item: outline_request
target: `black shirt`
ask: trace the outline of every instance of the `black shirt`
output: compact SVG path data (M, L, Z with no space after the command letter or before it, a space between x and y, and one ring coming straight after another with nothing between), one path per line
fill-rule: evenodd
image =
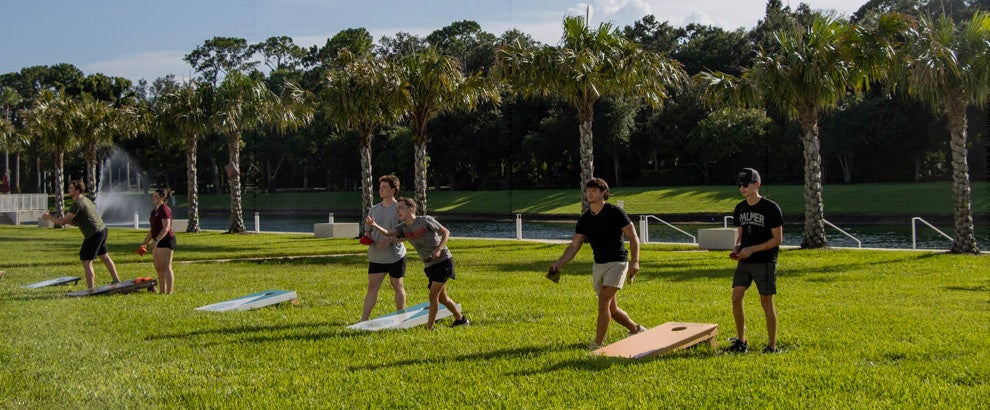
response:
M782 212L776 203L766 198L761 198L759 202L751 207L745 199L736 205L733 213L734 225L742 227L741 247L746 247L763 243L773 238L772 229L783 225ZM779 246L765 251L755 252L743 262L756 263L764 263L771 262L776 263Z
M584 235L589 241L593 251L595 263L622 262L627 261L627 251L624 246L622 229L632 222L624 210L609 203L605 203L601 211L597 214L592 214L590 209L581 216L576 227L576 233Z

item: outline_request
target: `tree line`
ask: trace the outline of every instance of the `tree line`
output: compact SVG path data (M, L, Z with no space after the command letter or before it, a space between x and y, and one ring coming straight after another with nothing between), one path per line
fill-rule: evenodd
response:
M970 178L986 178L987 91L990 87L987 1L871 0L849 18L800 6L793 10L776 0L768 0L764 18L752 30L730 30L694 24L676 28L649 15L622 29L607 23L592 27L581 17L564 18L561 42L548 46L515 29L496 37L472 21L457 21L424 37L401 32L375 41L364 28L341 30L323 45L304 48L282 35L253 45L241 38L213 37L184 57L198 76L187 82L168 76L135 84L125 78L85 74L70 64L30 67L0 76L0 136L15 192L62 192L64 174L79 176L96 189L102 160L115 148L124 150L139 163L149 184L167 186L189 195L189 231L198 231L198 191L230 193L231 232L244 231L240 197L247 188L274 192L286 189L361 190L365 210L372 204L375 176L391 172L410 182L422 213L427 211L427 189L520 189L582 186L579 182L600 175L618 185L728 184L736 168L753 165L773 183L804 183L806 192L804 247L825 247L821 191L827 182L953 180L956 223L955 252L975 252L968 186ZM56 195L56 212L62 213L61 196Z

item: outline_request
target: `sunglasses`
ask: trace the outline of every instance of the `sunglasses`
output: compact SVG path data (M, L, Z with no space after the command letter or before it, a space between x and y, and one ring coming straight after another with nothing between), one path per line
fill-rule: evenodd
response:
M749 186L751 184L749 183L743 183L737 182L736 185L737 187L741 187L745 188Z

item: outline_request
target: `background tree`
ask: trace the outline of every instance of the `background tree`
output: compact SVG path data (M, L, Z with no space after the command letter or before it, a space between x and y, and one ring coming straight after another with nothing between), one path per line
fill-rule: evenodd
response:
M594 178L593 123L595 102L604 96L616 96L635 95L646 99L651 106L658 107L667 96L667 88L682 81L684 74L679 63L667 57L643 50L623 37L609 23L603 23L595 30L589 29L582 17L566 17L564 21L564 33L559 46L535 49L511 46L500 49L498 55L498 69L500 77L508 81L516 91L526 96L541 95L556 95L566 100L576 108L579 121L581 182ZM587 210L588 204L582 189L582 210Z
M910 62L905 67L903 83L907 94L924 102L937 114L945 114L950 135L955 229L951 253L979 253L975 237L972 212L969 169L967 158L967 108L969 104L985 105L990 97L990 14L978 11L969 22L957 25L947 16L921 17L911 39L905 43L905 50Z
M245 39L228 37L214 37L195 49L191 53L184 56L183 60L189 63L195 71L199 73L203 80L216 87L225 75L235 72L246 72L253 69L258 62L250 60L255 51L249 47Z
M209 132L209 106L212 90L207 83L191 81L181 84L175 82L174 77L169 76L155 81L156 96L151 108L154 114L155 129L161 139L181 139L186 159L186 186L188 206L187 211L188 222L186 232L200 232L199 219L198 174L197 160L198 143Z
M41 91L35 99L31 108L25 111L24 118L26 128L35 136L35 140L48 152L52 154L55 170L55 215L61 217L64 213L64 163L66 150L74 148L78 142L71 131L72 101L62 94L51 90L46 89Z
M329 116L338 127L353 130L358 133L360 140L362 211L362 221L374 202L375 179L373 174L371 142L377 128L383 125L387 125L399 119L406 100L402 83L394 68L388 60L370 55L356 55L345 49L338 54L337 60L343 64L341 68L330 71L327 76L327 87L324 93L324 98Z

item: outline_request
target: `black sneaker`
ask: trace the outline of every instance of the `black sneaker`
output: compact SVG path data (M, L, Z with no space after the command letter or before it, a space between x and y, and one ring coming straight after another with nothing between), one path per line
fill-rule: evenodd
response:
M765 349L763 349L762 353L768 354L779 353L779 349L768 345Z
M733 339L732 343L728 349L729 352L736 353L748 353L748 343L740 339Z
M469 325L470 323L466 316L461 316L463 317L459 320L455 320L451 326L451 327L455 327L465 325Z

